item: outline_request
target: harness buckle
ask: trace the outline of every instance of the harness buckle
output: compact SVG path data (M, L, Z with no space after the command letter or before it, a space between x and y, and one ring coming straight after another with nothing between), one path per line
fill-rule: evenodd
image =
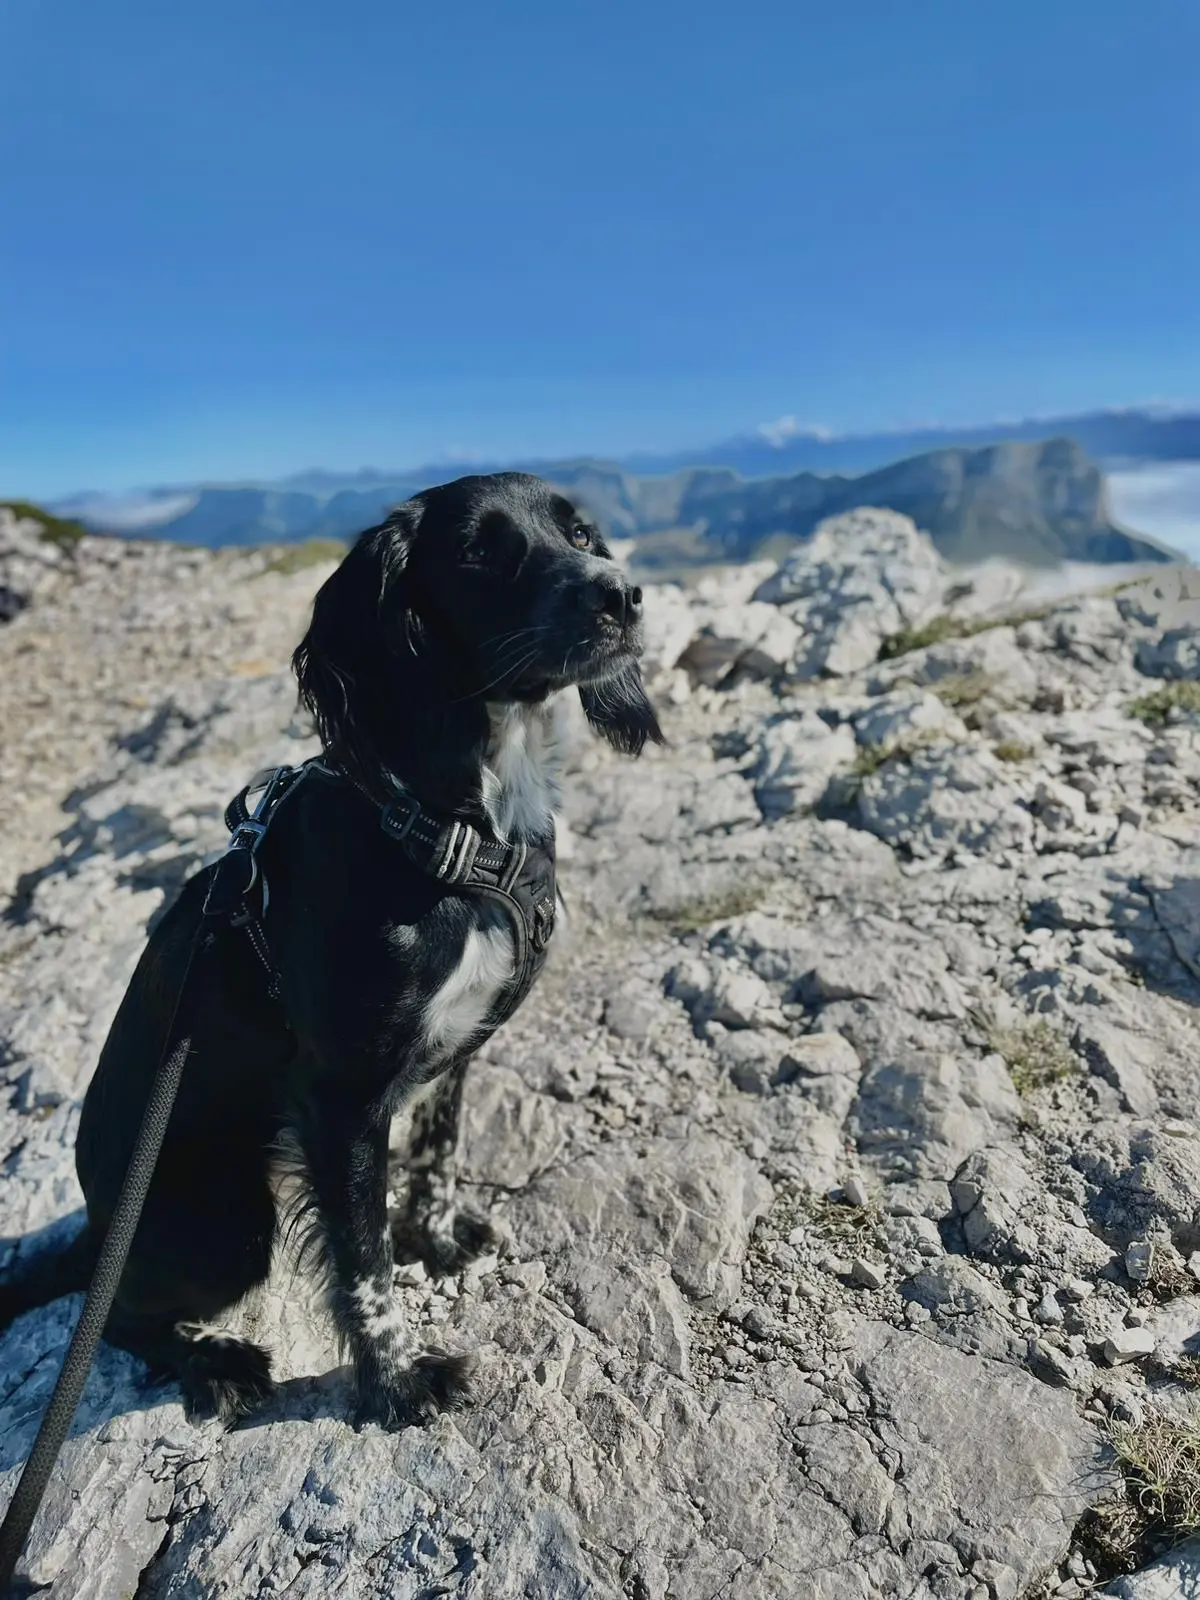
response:
M403 842L408 836L421 814L421 807L415 799L407 795L398 795L396 799L383 808L380 815L380 824L383 830L398 841Z
M469 824L457 820L450 823L444 831L444 843L440 858L434 869L434 876L448 884L461 884L468 880L474 867L482 841L481 835Z
M245 848L254 853L266 832L266 823L251 815L234 828L228 849Z
M556 915L555 902L553 896L545 896L533 906L531 934L531 943L535 951L539 954L546 949L553 934Z

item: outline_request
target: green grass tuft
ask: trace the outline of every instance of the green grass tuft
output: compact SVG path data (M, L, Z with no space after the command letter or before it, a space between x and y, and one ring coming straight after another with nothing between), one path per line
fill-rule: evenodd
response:
M1003 740L994 747L994 754L999 760L1010 763L1022 763L1032 759L1035 753L1032 747L1016 740Z
M908 762L922 750L929 748L939 742L942 736L939 730L925 728L906 739L887 744L860 747L850 768L851 776L860 780L873 774L889 762L896 761Z
M883 661L890 660L944 641L948 639L965 636L966 623L944 614L916 627L906 627L885 639L880 648L878 660Z
M1139 1423L1109 1421L1106 1435L1122 1477L1118 1494L1087 1511L1076 1528L1073 1542L1096 1569L1101 1585L1118 1576L1139 1571L1174 1546L1200 1531L1200 1414L1170 1415L1150 1410Z
M1018 627L1027 622L1042 620L1065 603L1064 598L1043 605L1001 615L978 618L958 618L942 614L915 628L905 628L883 641L877 658L883 662L952 639L967 639L1001 627ZM1116 585L1113 591L1129 585Z
M1177 711L1187 714L1200 714L1200 680L1181 680L1166 683L1131 703L1128 709L1129 715L1141 721L1151 728L1160 728L1167 725L1172 712Z
M1051 1084L1076 1075L1081 1071L1081 1063L1064 1035L1045 1019L1031 1019L1007 1028L994 1027L988 1034L988 1047L1003 1058L1018 1094L1024 1099Z
M647 914L652 920L663 923L676 933L699 932L715 923L731 920L757 909L765 897L766 885L760 882L747 881L676 906L652 908Z
M72 552L80 540L87 536L87 530L80 524L72 520L57 517L29 502L21 500L0 501L0 509L7 509L20 519L30 519L40 524L38 539Z
M929 689L947 705L953 708L974 707L986 698L996 687L995 679L989 674L980 670L973 670L966 673L951 675L929 684Z
M268 573L288 576L311 567L337 561L344 556L348 547L344 541L322 538L313 538L277 548L270 556L260 575Z
M1124 1471L1134 1500L1151 1522L1167 1534L1180 1539L1200 1530L1200 1416L1180 1418L1151 1413L1138 1425L1113 1422L1109 1430L1110 1442Z

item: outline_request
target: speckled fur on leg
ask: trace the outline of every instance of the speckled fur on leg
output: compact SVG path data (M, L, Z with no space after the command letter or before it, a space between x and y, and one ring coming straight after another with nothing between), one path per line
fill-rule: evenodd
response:
M393 1249L397 1260L422 1260L433 1273L452 1273L487 1250L494 1241L493 1231L486 1219L461 1209L458 1204L456 1158L462 1095L468 1060L459 1060L413 1103L408 1161L409 1189L404 1208L392 1224Z

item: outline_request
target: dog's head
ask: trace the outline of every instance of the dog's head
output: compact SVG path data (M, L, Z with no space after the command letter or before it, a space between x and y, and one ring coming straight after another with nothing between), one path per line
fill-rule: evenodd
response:
M396 509L383 524L364 533L316 597L311 625L293 660L302 694L332 755L374 792L385 770L414 781L417 771L444 800L458 786L449 772L477 760L488 735L487 703L538 702L557 690L576 685L589 722L619 750L634 754L663 736L642 684L638 661L643 646L642 591L628 582L594 524L562 495L533 475L507 473L463 479L425 492Z

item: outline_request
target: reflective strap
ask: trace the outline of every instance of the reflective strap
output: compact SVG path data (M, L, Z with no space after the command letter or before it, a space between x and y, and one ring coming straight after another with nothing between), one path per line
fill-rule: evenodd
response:
M449 823L444 832L444 844L440 858L432 870L435 877L448 884L459 885L467 882L474 867L477 854L483 841L478 832L469 824L459 821Z
M508 847L511 853L508 861L500 870L498 887L506 893L510 893L513 885L524 867L527 856L527 845L520 841Z

